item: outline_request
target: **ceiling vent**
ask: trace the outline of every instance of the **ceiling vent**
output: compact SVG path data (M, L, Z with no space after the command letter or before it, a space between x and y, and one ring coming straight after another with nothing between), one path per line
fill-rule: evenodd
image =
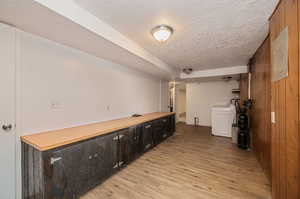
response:
M193 69L191 68L185 68L181 71L184 73L188 75L192 73Z

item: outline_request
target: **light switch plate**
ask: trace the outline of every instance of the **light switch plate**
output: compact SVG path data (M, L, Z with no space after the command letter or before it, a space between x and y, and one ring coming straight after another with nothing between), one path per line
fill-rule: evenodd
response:
M271 123L275 123L274 124L276 123L275 116L275 112L271 112Z
M61 103L59 101L53 100L50 102L50 108L53 109L60 109L61 107Z

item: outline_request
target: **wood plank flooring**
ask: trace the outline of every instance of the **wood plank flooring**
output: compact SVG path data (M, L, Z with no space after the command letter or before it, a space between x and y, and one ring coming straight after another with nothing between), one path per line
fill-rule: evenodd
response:
M155 148L145 154L137 160L82 197L80 199L271 199L271 193L270 184L254 156L253 152L245 151L238 149L228 138L214 137L210 135L210 129L207 127L195 127L182 124L178 124L176 134Z

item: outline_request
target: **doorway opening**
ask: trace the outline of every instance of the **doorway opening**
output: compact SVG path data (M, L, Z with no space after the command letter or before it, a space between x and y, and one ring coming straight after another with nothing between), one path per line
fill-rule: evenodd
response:
M177 122L181 122L186 123L186 84L184 83L177 83L175 86L175 104L176 116L176 120Z

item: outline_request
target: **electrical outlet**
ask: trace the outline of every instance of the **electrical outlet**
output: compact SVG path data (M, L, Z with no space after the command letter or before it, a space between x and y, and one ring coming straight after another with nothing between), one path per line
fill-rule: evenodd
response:
M53 109L60 109L61 107L61 103L58 101L54 100L50 102L50 108Z

